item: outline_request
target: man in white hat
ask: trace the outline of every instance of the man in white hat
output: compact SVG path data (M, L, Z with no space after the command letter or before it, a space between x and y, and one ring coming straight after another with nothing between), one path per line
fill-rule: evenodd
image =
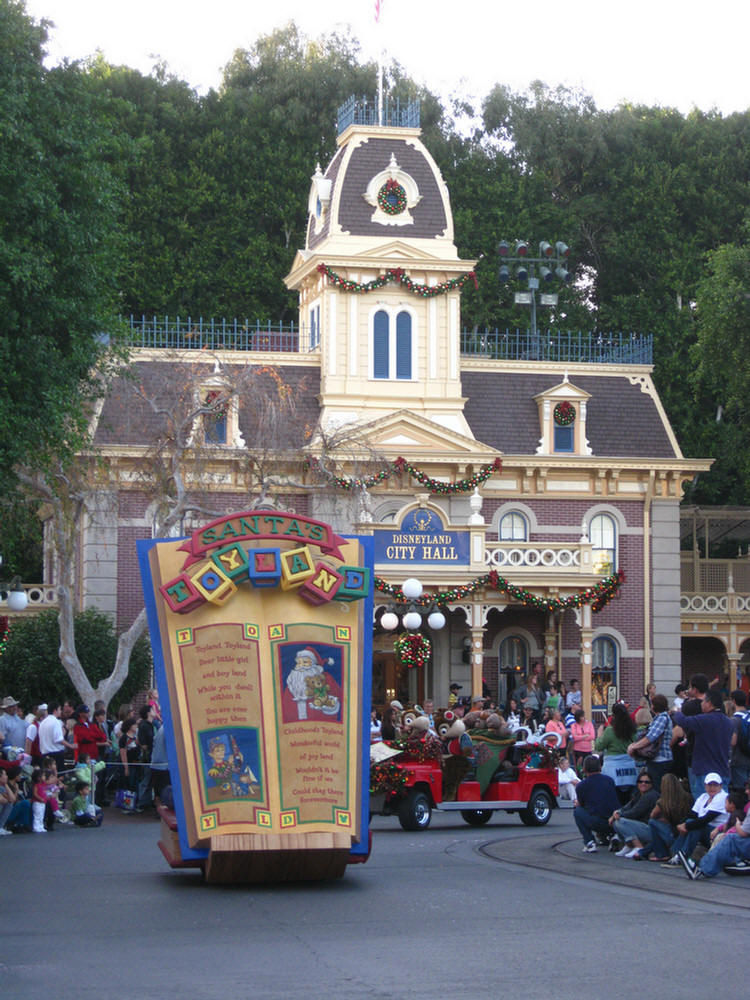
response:
M32 759L32 764L36 767L40 766L42 758L39 743L39 724L47 716L47 703L42 703L37 706L36 714L31 722L27 725L25 740L25 751Z
M19 703L11 696L6 696L2 702L3 713L0 717L0 746L3 750L13 748L24 751L25 745L26 725L24 720L18 714Z

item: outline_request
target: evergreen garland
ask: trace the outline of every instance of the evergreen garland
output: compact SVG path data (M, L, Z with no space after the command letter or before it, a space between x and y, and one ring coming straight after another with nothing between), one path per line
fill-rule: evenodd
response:
M460 277L450 279L436 285L425 285L413 282L402 268L388 268L384 273L368 282L360 283L344 278L332 270L328 265L321 263L316 270L325 275L334 286L340 288L344 291L365 294L378 289L391 281L399 284L411 292L424 298L434 297L447 292L456 288L460 288L470 279L474 282L474 287L478 288L477 278L474 271L470 271Z

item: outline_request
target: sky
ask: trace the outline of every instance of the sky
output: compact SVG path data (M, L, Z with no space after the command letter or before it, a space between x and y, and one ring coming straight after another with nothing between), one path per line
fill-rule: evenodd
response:
M702 0L576 0L509 3L497 0L381 0L381 22L376 26L374 0L57 0L25 0L28 13L37 20L45 17L57 25L50 31L49 61L86 58L100 49L110 63L127 65L148 74L156 61L166 62L169 71L202 93L220 84L222 69L237 48L250 48L256 39L293 19L307 37L317 38L350 25L366 58L376 58L381 49L402 64L409 75L442 97L454 93L481 100L498 81L519 92L537 78L554 87L560 84L587 91L602 110L624 102L675 107L687 114L694 106L706 111L715 108L725 114L750 108L750 74L746 71L750 18L749 0L723 0L715 6Z

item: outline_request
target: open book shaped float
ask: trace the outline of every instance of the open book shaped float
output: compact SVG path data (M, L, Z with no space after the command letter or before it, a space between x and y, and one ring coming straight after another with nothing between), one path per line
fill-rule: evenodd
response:
M371 537L339 537L325 523L286 512L259 510L221 517L185 538L138 541L138 553L166 734L175 814L163 810L162 851L174 867L201 867L208 882L249 882L340 877L348 864L368 857L369 722L373 596L373 562Z

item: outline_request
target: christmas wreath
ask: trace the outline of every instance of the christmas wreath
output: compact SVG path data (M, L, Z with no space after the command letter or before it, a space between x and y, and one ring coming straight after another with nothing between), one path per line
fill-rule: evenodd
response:
M576 411L574 406L567 400L556 405L553 414L555 423L559 426L567 426L573 423L576 417Z
M431 645L429 639L420 633L404 633L395 640L394 649L401 662L409 668L426 666L431 652Z
M407 198L405 190L402 185L393 179L389 179L379 190L377 196L377 202L382 211L389 215L395 215L399 214L405 210L407 206Z

